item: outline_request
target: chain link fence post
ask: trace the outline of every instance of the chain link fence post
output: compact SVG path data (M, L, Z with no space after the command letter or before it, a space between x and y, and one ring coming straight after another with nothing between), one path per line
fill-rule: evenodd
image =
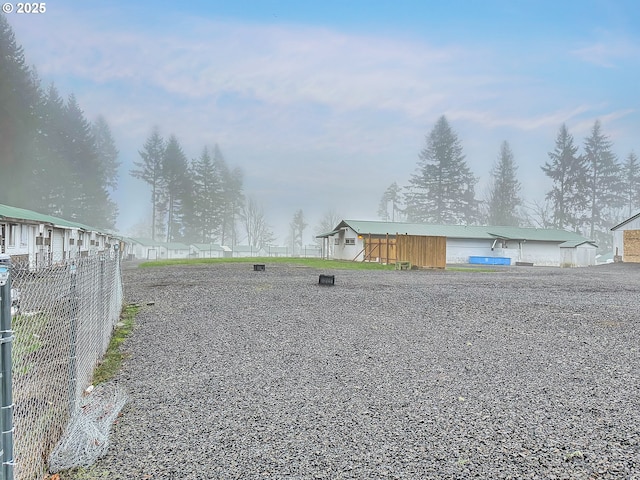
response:
M13 451L13 404L12 381L12 364L11 360L13 335L11 311L11 257L6 254L0 254L0 328L1 336L0 340L1 390L0 412L2 432L2 473L0 477L3 480L13 480L13 468L14 464Z
M70 280L69 301L69 323L70 321L69 350L69 414L72 415L75 409L76 401L77 360L77 338L78 302L79 300L77 292L77 266L74 262L69 265Z

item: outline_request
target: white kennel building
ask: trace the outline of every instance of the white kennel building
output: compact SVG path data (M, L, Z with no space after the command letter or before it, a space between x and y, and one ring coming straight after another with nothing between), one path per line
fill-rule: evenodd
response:
M595 265L596 244L588 239L576 233L557 229L548 229L490 226L440 225L412 223L352 220L343 220L331 231L317 237L323 239L323 250L325 258L356 261L363 261L366 239L395 238L396 234L403 234L423 236L446 237L446 263L451 264L468 264L471 257L490 257L508 258L511 265L523 263L539 266L584 266Z

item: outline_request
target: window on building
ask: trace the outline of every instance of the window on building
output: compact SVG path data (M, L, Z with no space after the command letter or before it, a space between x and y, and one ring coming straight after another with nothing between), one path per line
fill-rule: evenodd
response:
M30 227L26 225L22 225L21 228L20 238L20 242L21 246L27 246L28 242L28 236L30 228Z
M355 245L356 242L354 241L357 239L353 238L345 238L345 245Z
M334 243L336 245L340 245L340 240L339 238L335 238Z
M9 246L15 247L16 246L17 234L18 225L14 224L10 224L9 227L9 233L8 237L9 241Z

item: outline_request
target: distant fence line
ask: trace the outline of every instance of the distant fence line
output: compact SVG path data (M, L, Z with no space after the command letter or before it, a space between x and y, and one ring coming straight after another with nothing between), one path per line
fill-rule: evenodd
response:
M13 337L12 358L13 427L14 476L18 480L41 480L48 472L47 459L59 440L73 413L79 407L83 392L90 384L94 368L105 353L114 327L119 320L123 302L120 259L117 250L108 250L100 254L58 262L48 267L34 270L33 266L16 261L11 264L11 310Z

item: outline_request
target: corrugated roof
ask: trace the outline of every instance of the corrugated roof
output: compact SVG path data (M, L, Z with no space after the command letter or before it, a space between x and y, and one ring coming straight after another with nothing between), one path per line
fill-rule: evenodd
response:
M546 229L515 227L487 226L441 225L399 222L364 221L356 220L342 220L332 233L319 235L319 237L330 236L344 227L349 227L360 235L388 235L403 234L429 236L441 236L452 238L492 239L499 238L514 240L543 241L559 242L574 241L584 242L589 240L577 233L556 229Z

